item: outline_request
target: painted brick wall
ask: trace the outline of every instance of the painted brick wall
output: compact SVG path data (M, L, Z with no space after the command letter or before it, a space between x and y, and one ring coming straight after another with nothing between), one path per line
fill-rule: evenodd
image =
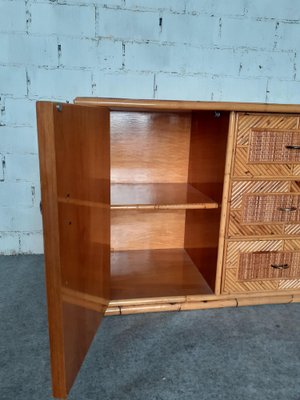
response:
M39 253L43 252L42 243L41 218L39 210L40 197L35 112L35 100L40 99L71 101L77 95L143 98L294 103L300 103L300 4L297 0L77 0L0 0L0 253Z

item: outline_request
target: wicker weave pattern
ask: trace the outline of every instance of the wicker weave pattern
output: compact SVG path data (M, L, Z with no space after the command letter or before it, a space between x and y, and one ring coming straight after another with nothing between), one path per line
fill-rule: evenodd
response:
M281 236L287 234L299 234L298 231L300 231L300 224L296 225L288 225L289 232L286 231L286 227L282 224L277 225L265 224L243 224L241 220L241 210L234 210L230 212L229 220L227 238L244 237L271 236L277 235ZM297 227L298 229L294 231L289 227Z
M237 145L247 145L251 129L256 128L280 129L297 129L299 122L297 116L276 115L264 114L248 114L240 113L238 119L237 132L238 130L237 139Z
M239 264L239 257L240 253L249 253L265 251L283 251L284 241L282 240L253 240L245 241L239 240L237 241L228 241L227 246L225 258L225 264L226 268L232 268L237 269Z
M235 181L232 183L231 198L231 209L241 209L242 203L243 195L247 193L280 193L289 191L289 181ZM299 190L300 193L300 187Z
M224 270L223 293L234 293L257 292L280 290L290 290L300 288L300 240L260 240L238 241L227 241L225 256ZM245 254L246 259L255 253L258 254L273 254L277 263L276 254L291 254L293 266L291 276L287 275L280 277L265 275L250 279L256 272L250 272L250 275L245 275L249 280L241 279L242 275L241 268L241 255Z
M279 284L278 289L283 290L288 290L299 289L300 287L300 279L297 279L293 280L283 280L279 282Z
M236 146L234 157L233 176L238 177L250 177L254 178L273 177L297 177L300 173L300 150L289 150L284 147L288 144L299 144L300 138L299 124L300 120L297 116L272 115L268 114L250 114L238 113ZM284 152L279 151L280 146L284 148Z
M295 235L300 236L300 224L296 224L292 225L285 225L284 228L284 234L287 235Z
M300 252L255 252L253 253L241 253L239 259L238 280L243 281L267 279L291 279L300 278ZM285 266L287 269L279 269L274 267Z
M223 294L239 293L260 292L269 291L273 291L278 289L280 281L274 280L249 281L243 281L245 282L238 281L236 276L237 270L229 270L231 269L225 271L225 280L223 290Z
M300 224L300 194L272 194L264 195L250 194L244 196L243 202L241 222L245 224L275 224L279 223Z
M273 177L275 179L279 177L285 177L294 176L294 164L275 164L277 163L269 164L258 164L260 163L254 164L248 163L248 147L237 147L236 149L234 163L234 172L233 174L235 177L246 178L250 177L255 178Z
M252 130L250 136L249 152L248 157L248 162L255 163L300 163L300 150L294 149L287 149L286 145L300 145L300 131L289 131L267 130Z

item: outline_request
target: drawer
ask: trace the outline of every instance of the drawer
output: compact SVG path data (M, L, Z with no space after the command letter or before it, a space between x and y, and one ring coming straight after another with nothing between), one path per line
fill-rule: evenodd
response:
M225 251L223 275L223 282L222 293L228 293L258 292L297 289L300 289L300 240L265 240L261 241L253 240L247 241L227 241Z
M269 177L295 177L300 175L300 133L299 116L294 116L262 114L247 114L239 113L237 119L236 138L234 159L233 172L233 177L246 177L250 178Z
M226 234L227 238L235 238L266 236L291 236L300 235L300 181L275 181L253 180L251 181L233 181L231 187L228 223Z
M241 221L242 224L300 224L300 194L290 194L248 194L244 195L242 204Z
M248 158L246 163L259 163L257 164L266 163L300 163L300 131L296 131L261 129L257 129L253 128L250 132Z
M241 253L239 257L238 276L238 281L251 281L265 279L300 279L300 252L268 252L260 251L262 252Z

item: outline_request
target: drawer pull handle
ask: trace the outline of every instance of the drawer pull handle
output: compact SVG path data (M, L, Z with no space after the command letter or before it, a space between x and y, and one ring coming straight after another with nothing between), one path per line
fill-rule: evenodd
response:
M279 207L278 209L279 211L288 212L292 212L297 210L297 208L295 207Z
M286 149L296 150L300 150L300 145L286 145L286 147L285 145Z
M271 267L275 269L282 270L289 268L289 265L287 264L271 264Z

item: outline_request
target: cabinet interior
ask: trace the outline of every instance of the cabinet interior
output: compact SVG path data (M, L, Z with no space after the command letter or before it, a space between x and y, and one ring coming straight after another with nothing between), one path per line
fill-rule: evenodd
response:
M160 111L136 111L112 110L110 116L111 170L111 300L147 297L174 296L198 294L214 294L215 285L221 203L223 186L229 118L229 112L216 113L211 111L164 112Z

